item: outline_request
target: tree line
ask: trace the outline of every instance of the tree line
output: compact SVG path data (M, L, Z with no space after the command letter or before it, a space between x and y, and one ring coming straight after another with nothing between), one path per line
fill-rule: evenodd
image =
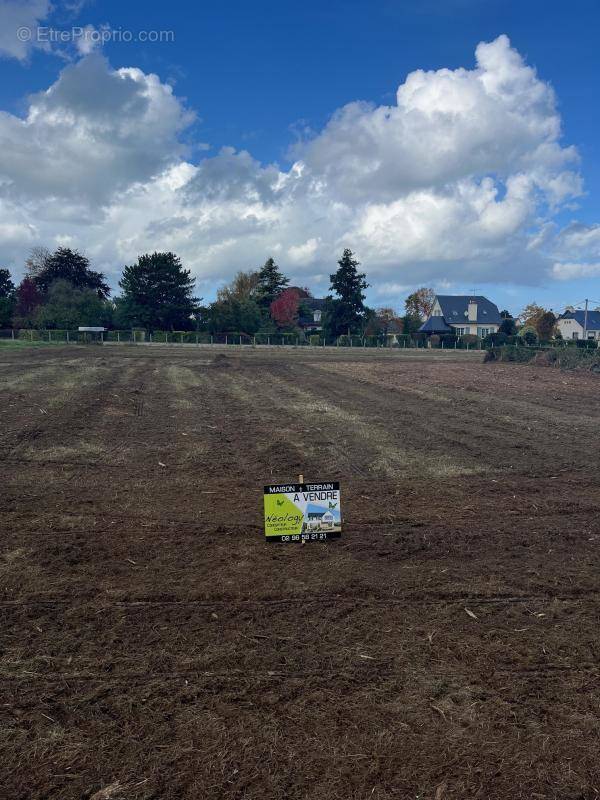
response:
M16 286L8 269L0 269L0 328L72 329L86 324L118 329L138 328L167 331L207 330L212 333L236 332L250 334L298 330L300 319L311 315L307 305L312 296L306 288L288 286L290 282L271 257L258 269L237 273L229 285L218 290L216 301L206 305L194 294L195 280L177 255L168 251L141 255L135 263L124 267L119 282L120 293L113 298L104 274L92 269L88 258L76 250L60 246L55 252L35 247L25 265L25 278ZM330 294L325 301L322 324L329 335L362 333L375 313L365 305L366 274L359 272L359 264L350 250L345 250L331 279Z
M119 283L120 293L113 298L104 274L93 269L88 258L76 250L60 246L54 253L44 248L34 248L25 264L25 278L16 286L8 269L0 269L0 328L74 329L84 324L119 329L141 328L150 331L207 331L211 333L255 333L300 332L312 318L311 295L308 289L292 285L272 258L268 258L262 267L237 273L229 284L218 290L216 300L206 305L194 294L195 280L175 253L161 252L141 255L134 264L124 266ZM423 287L407 296L403 315L388 307L373 309L365 305L366 276L351 250L345 248L330 279L329 293L322 304L320 326L326 336L352 335L385 337L389 334L415 335L431 310L435 295L432 288ZM504 310L500 334L507 337L516 335L545 340L558 335L554 313L531 303L517 320Z

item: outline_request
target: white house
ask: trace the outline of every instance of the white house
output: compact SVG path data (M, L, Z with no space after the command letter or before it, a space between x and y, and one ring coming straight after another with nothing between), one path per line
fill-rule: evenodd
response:
M564 340L571 339L575 340L587 338L593 340L600 340L600 310L588 310L586 323L585 310L576 310L572 308L567 308L566 312L560 316L557 322L557 326Z
M472 334L483 338L489 334L497 332L502 322L497 306L486 298L482 296L458 296L436 295L430 315L418 331L429 334L452 334L460 336Z
M299 327L309 333L314 333L322 330L323 315L326 304L326 299L307 297L300 298L300 314L298 322Z

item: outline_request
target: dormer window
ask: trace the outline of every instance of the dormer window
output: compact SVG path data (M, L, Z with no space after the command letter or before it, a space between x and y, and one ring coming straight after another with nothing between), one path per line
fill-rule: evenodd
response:
M321 311L317 310L316 312L315 310L313 316L314 322L320 322L321 320Z

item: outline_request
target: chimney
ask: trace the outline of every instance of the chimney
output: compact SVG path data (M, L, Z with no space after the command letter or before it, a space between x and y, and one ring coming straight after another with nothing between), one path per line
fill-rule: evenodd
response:
M477 308L478 308L476 300L470 298L468 305L468 321L475 323L477 322Z

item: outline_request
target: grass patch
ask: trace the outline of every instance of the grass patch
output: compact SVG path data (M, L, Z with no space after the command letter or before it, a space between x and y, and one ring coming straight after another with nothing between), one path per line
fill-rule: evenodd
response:
M57 344L62 344L58 342L35 341L4 339L0 339L0 348L10 349L13 348L24 348L46 346Z

